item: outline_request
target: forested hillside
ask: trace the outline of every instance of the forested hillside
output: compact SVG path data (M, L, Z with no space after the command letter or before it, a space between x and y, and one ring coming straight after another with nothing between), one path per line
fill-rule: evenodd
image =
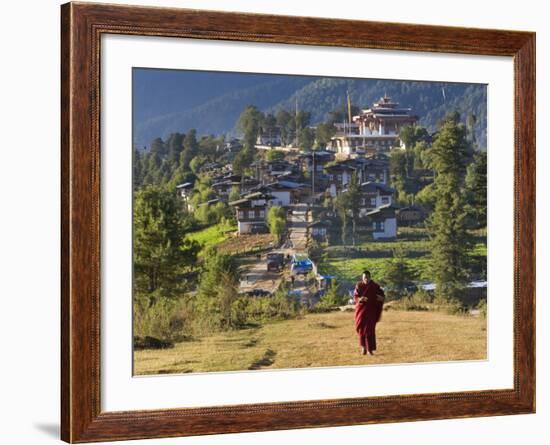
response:
M277 111L281 109L294 109L296 101L300 109L311 112L311 122L316 123L325 121L329 112L345 104L347 91L349 92L352 104L362 108L368 108L383 95L386 94L402 105L412 107L415 114L419 116L420 120L419 124L426 127L431 131L436 131L438 122L450 111L458 111L465 120L472 113L476 118L476 138L480 147L486 148L487 107L486 102L486 86L471 84L395 81L385 80L342 79L324 78L312 81L289 97L267 111Z
M329 112L345 105L348 90L353 105L362 108L369 107L385 93L405 106L411 107L420 118L419 124L434 132L439 121L448 111L457 110L465 121L469 115L475 116L476 139L479 147L485 150L486 144L487 110L485 85L472 84L359 79L324 78L301 76L259 75L247 75L232 73L240 79L225 74L211 75L208 82L197 83L193 77L183 77L180 85L173 79L166 83L166 88L171 88L175 94L165 94L163 85L135 81L134 142L139 147L147 146L156 137L166 137L171 133L196 128L198 134L237 134L236 125L237 119L246 105L253 104L263 111L272 112L285 109L293 112L297 104L299 109L310 112L312 126L325 120ZM139 101L136 96L150 97L149 101ZM200 99L195 90L203 91L203 103ZM209 95L207 90L210 83L212 88ZM248 85L245 76L251 76Z

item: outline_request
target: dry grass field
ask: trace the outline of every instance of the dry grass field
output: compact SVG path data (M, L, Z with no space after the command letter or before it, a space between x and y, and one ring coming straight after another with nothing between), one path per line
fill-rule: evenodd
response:
M461 360L478 360L486 358L486 319L479 317L460 315L449 315L440 312L391 310L384 312L382 320L377 326L378 351L375 356L360 356L353 323L353 312L335 312L320 314L309 314L299 319L269 323L260 327L213 335L177 344L171 349L134 351L134 374L139 375L288 368L320 367L331 366Z

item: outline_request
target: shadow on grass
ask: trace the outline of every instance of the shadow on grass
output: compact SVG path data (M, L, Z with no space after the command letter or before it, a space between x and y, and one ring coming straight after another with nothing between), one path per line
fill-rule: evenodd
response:
M255 346L258 344L259 340L258 338L254 338L249 340L242 345L243 348L250 348Z
M333 325L323 322L318 322L314 323L310 323L309 326L314 328L329 329L335 329L336 327L337 326Z
M270 366L274 363L274 359L276 355L276 352L270 349L267 349L262 357L251 364L248 369L251 370L257 370L266 367Z

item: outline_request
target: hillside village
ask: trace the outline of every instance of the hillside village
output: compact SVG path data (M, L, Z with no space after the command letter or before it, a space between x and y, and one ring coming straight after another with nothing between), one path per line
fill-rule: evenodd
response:
M212 205L222 201L235 209L239 235L267 232L267 212L270 206L307 206L310 213L308 226L312 238L326 242L330 235L329 229L334 212L327 211L323 205L325 198L335 198L346 191L353 174L357 175L361 189L360 225L363 231L370 234L373 239L393 238L397 237L397 220L407 224L420 221L423 215L420 207L410 206L400 209L393 204L395 190L389 184L389 150L405 148L399 138L399 131L403 126L415 124L417 117L408 109L401 108L388 97L384 97L372 107L354 118L352 124L336 123L337 130L325 150L303 151L299 147L281 146L280 132L277 128L270 134L260 133L257 139L257 148L261 150L274 150L284 154L279 158L271 161L259 158L252 165L255 175L249 176L233 174L231 164L210 163L202 167L212 179L212 187L218 196L201 205ZM176 187L190 212L194 210L190 202L193 191L193 183L187 182ZM234 187L238 189L241 196L239 200L229 201L229 196ZM233 151L239 144L239 140L234 140L225 145L226 150Z
M218 158L227 162L204 162L197 173L211 187L208 199L199 200L196 180L176 184L175 188L185 210L191 214L210 208L226 209L225 216L236 223L236 228L227 235L231 238L243 237L261 253L249 252L249 258L254 257L254 261L242 261L240 291L255 295L268 295L274 293L283 282L291 282L296 294L304 304L315 305L333 278L344 284L346 277L328 275L316 264L322 255L323 247L349 243L351 249L369 242L398 240L399 227L415 226L425 219L427 212L421 205L397 205L396 190L391 186L390 155L392 151L407 151L406 142L399 137L404 127L413 128L418 118L410 108L403 107L386 95L369 107L352 116L350 106L343 122L334 122L332 133L325 146L313 150L300 148L296 138L285 145L281 128L275 125L267 129L259 128L254 143L256 153L247 169L238 173L233 168L235 155L243 150L243 140L233 139L216 148ZM267 246L255 241L270 233L269 212L272 207L281 209L283 232ZM355 208L343 213L337 210L337 201L348 193L352 182L356 188ZM278 265L276 274L269 265L275 254L280 254L282 264ZM353 233L342 227L347 212L353 220ZM299 255L308 266L299 274L295 262ZM306 273L315 274L315 286L308 285L304 277ZM423 142L430 142L431 136L424 132L422 136Z
M414 297L430 304L436 293L440 300L435 307L453 307L456 311L475 310L486 297L486 155L477 149L473 126L476 116L468 116L465 124L457 113L446 115L437 133L430 133L417 123L419 118L411 107L406 107L384 94L379 100L364 109L352 105L348 95L347 104L328 114L328 120L312 126L307 110L280 111L275 115L263 113L253 106L246 106L237 121L242 137L227 139L223 136L198 136L195 129L153 140L148 150L134 152L134 290L136 332L166 338L224 331L268 321L299 317L303 311L333 310L353 303L349 296L362 271L368 269L385 288L388 298L402 305ZM449 201L461 204L447 209ZM450 193L451 201L440 193Z

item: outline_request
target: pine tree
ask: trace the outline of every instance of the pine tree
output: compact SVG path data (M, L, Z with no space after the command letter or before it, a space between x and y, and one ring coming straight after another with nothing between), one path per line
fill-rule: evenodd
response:
M276 121L277 125L280 129L281 135L282 145L286 145L291 142L291 138L289 130L289 125L292 120L292 116L288 111L284 110L280 110L276 116Z
M205 259L204 270L200 278L200 283L195 301L197 314L208 331L222 329L222 330L236 327L232 318L231 308L234 302L238 297L239 274L238 269L238 264L233 256L225 254L220 254L214 249L210 249L205 254Z
M238 121L238 127L243 135L243 147L234 159L233 166L233 172L237 174L241 174L248 168L249 168L255 157L256 151L255 145L259 134L262 122L264 118L262 113L254 106L248 106L241 114Z
M133 186L135 191L141 186L143 182L143 178L144 174L143 169L142 156L138 148L134 149L133 168Z
M157 186L147 186L137 192L135 196L134 213L134 288L137 295L149 298L149 302L152 306L158 298L172 298L185 288L186 283L182 275L186 268L196 263L198 248L196 244L185 240L184 228L182 223L180 205L175 195Z
M339 193L334 201L334 205L337 212L340 218L341 222L341 239L344 246L346 245L346 237L348 229L347 227L348 225L349 212L347 200L345 193Z
M473 161L468 167L466 177L466 187L468 200L471 210L471 214L476 223L476 227L486 227L487 223L487 152L480 152L476 154Z
M177 133L172 133L169 137L167 141L167 145L168 159L172 166L172 170L176 169L179 162L180 154L183 149L183 142L185 135L175 132Z
M393 258L389 262L386 267L383 280L386 287L385 292L389 297L398 298L404 296L406 293L408 286L412 284L415 277L414 273L411 269L406 260L404 251L399 247L393 251Z
M467 140L467 131L465 126L459 122L459 115L455 113L450 115L442 122L440 130L431 150L431 162L436 174L434 185L436 193L436 199L434 211L427 222L431 236L431 268L436 286L436 293L439 297L448 299L457 298L465 287L465 281L468 277L468 253L471 243L467 230L467 220L466 203L464 195L464 180L466 172L466 167L471 157L471 148Z
M159 157L162 157L166 155L166 147L164 142L162 138L158 137L151 142L151 146L150 151L151 153L155 153L159 155Z
M196 137L196 129L192 129L188 131L183 140L183 150L180 155L179 164L184 170L189 170L191 160L197 155L198 149L198 143Z
M354 172L345 192L346 198L346 205L349 210L351 214L352 222L352 238L353 246L357 245L356 244L356 228L359 217L361 194L361 190L358 178L357 173Z

